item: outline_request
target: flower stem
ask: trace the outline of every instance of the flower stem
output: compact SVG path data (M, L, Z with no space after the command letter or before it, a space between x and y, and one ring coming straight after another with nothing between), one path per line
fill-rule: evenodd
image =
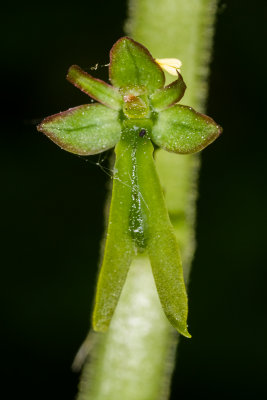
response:
M166 391L166 376L169 376L172 368L175 351L176 333L167 320L160 304L152 274L146 258L138 256L132 264L116 310L107 334L96 334L96 343L93 350L91 361L85 366L80 386L80 393L79 400L118 400L118 398L130 400L137 400L160 399ZM91 338L93 342L95 337Z
M178 341L178 336L165 317L159 301L151 271L150 263L146 257L139 256L132 264L116 310L108 332L104 334L90 334L78 354L78 363L86 348L92 347L89 358L85 365L80 385L78 400L115 400L119 398L127 400L157 400L168 399L170 378L174 366L175 348ZM182 73L188 88L182 102L200 111L204 111L204 104L207 94L207 81L217 0L129 0L129 18L126 24L126 33L147 47L155 58L178 58L183 62ZM199 156L182 156L159 150L156 153L157 168L164 191L168 209L181 249L186 282L188 278L195 245L194 234L195 208L197 192L197 181L199 166Z

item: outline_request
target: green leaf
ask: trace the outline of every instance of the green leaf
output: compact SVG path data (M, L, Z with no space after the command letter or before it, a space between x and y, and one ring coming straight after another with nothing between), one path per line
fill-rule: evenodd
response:
M68 72L67 79L73 84L94 99L107 106L115 110L120 110L122 106L122 97L120 93L113 86L109 85L101 80L94 78L90 75L84 71L77 65L72 65Z
M134 255L134 243L130 232L129 223L129 215L131 203L131 181L132 159L131 157L132 149L128 144L121 140L115 148L116 156L116 160L114 170L114 175L112 197L110 209L108 228L106 241L103 261L98 281L93 318L93 329L97 331L105 331L108 327L119 299L130 265Z
M150 99L152 107L157 111L161 111L171 106L180 101L184 94L186 87L186 86L181 75L178 72L178 79L170 84L164 88L158 90L150 96Z
M187 298L180 255L174 231L169 218L153 157L154 148L149 138L150 134L150 129L149 125L146 121L139 120L129 121L124 121L124 126L127 126L128 132L128 147L132 148L134 171L132 175L132 185L134 184L135 190L139 195L138 204L141 209L137 214L138 223L136 227L139 231L144 231L144 244L148 252L157 289L164 312L171 323L180 333L187 337L191 337L187 330L187 315L188 311L187 302ZM139 136L140 130L146 128L146 134L143 136ZM125 139L124 135L127 129L124 129L121 137ZM133 138L135 134L135 141Z
M148 93L152 93L157 89L164 87L165 77L162 70L145 47L131 39L127 37L123 37L115 43L110 52L110 65L109 69L110 73L110 80L115 87L124 88L134 86L143 86L147 89Z
M198 152L214 141L219 136L222 131L222 128L216 124L214 120L207 116L197 112L190 107L180 105L176 105L163 111L158 114L158 119L152 130L152 139L155 143L157 145L168 151L183 154Z
M118 121L118 112L99 104L93 104L89 105L84 105L70 109L61 113L53 115L47 118L38 126L38 130L46 134L49 138L63 149L76 154L83 155L87 155L99 153L113 147L119 141L121 133L120 123Z

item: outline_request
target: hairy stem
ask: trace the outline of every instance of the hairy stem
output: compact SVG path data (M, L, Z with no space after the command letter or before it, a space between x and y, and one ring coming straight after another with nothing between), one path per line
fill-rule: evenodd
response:
M145 400L162 398L165 391L165 377L169 376L175 352L175 331L171 329L161 307L156 290L154 281L146 258L141 257L135 259L131 267L116 310L107 334L95 334L90 339L93 343L96 338L91 360L85 367L80 385L80 393L79 400L116 400L120 399L131 400Z
M160 304L151 271L150 263L146 257L137 257L131 267L108 332L104 334L90 334L78 355L77 362L84 357L87 348L93 347L83 372L78 400L115 400L119 398L127 400L156 400L168 398L170 379L174 364L175 348L179 337L167 321ZM129 11L129 18L126 24L126 33L147 47L154 57L159 58L174 57L183 61L182 73L188 88L182 102L203 112L207 91L207 77L211 51L213 29L217 0L130 0ZM194 230L197 177L200 163L199 156L181 156L158 150L156 154L157 168L164 191L168 209L181 248L186 281L188 281L190 266L195 247Z

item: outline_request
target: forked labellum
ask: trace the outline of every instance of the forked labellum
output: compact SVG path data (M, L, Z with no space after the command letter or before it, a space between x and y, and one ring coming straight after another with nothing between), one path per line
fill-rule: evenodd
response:
M200 151L218 137L222 130L212 119L186 106L177 104L183 97L186 87L181 75L177 69L177 80L164 87L165 75L160 65L142 45L127 37L123 37L116 42L110 52L110 61L109 72L111 85L93 77L76 66L69 68L67 79L77 87L99 102L73 108L45 119L37 128L62 148L75 154L86 155L99 153L115 146L116 159L115 163L112 196L103 261L98 280L93 317L93 328L97 331L105 331L108 327L119 299L132 260L137 252L148 252L159 297L164 311L171 324L184 336L190 337L187 328L188 305L181 260L178 244L167 211L153 156L154 144L168 151L183 154L188 154Z

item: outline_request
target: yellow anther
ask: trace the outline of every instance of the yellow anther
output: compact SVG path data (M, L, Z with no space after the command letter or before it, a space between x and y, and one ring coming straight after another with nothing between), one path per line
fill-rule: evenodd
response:
M177 76L177 71L180 72L180 69L182 65L182 63L179 59L171 58L166 58L162 59L155 59L155 61L159 64L161 68L168 72L168 73L172 75Z

